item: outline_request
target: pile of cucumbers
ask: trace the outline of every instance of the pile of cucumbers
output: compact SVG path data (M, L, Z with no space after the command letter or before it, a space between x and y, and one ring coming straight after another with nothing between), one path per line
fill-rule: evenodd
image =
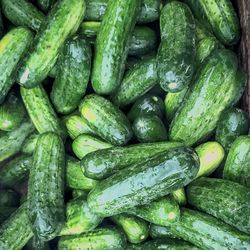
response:
M230 0L9 0L0 0L0 120L0 250L46 250L50 249L69 250L199 250L250 250L250 157L249 114L240 109L240 100L246 87L247 75L236 55L235 48L241 37L241 29L238 15Z

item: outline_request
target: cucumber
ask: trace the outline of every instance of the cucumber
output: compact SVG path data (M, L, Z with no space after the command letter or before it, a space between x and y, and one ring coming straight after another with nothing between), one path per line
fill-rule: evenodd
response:
M247 135L249 130L250 122L248 114L242 110L235 108L229 108L222 113L219 120L217 124L216 135L215 139L223 146L226 152L228 152L236 138L241 135Z
M50 250L49 242L42 241L39 239L35 237L32 237L26 245L24 249L25 250Z
M82 22L79 28L78 32L83 35L87 37L88 38L93 39L95 42L95 39L99 31L101 24L101 22L97 21L86 21ZM86 9L86 13L85 18L87 15L87 10L89 9ZM94 1L89 1L90 3ZM88 8L88 5L87 6Z
M70 113L75 110L78 106L80 102L86 91L89 80L91 67L91 57L92 53L91 48L88 42L82 37L78 35L72 37L66 41L57 61L57 75L53 85L50 97L53 104L55 108L58 113L66 114Z
M161 41L157 56L157 68L160 86L166 91L171 92L179 92L190 84L194 71L196 45L195 24L194 18L190 10L186 4L176 1L172 1L165 5L161 11L160 21Z
M52 132L58 133L60 136L65 137L65 132L59 119L53 108L47 95L47 94L42 86L43 85L40 85L36 87L31 89L28 89L21 87L21 94L24 104L33 123L39 133Z
M214 37L209 28L207 28L207 26L202 23L196 19L195 18L196 34L196 39L197 43L204 39L204 38L213 37ZM187 3L188 0L186 0ZM185 2L184 0L183 2ZM197 2L198 4L198 1Z
M100 228L96 229L91 232L85 233L81 235L71 236L65 236L60 238L58 245L58 249L62 250L73 249L77 249L100 250L124 250L126 246L126 240L124 234L119 231L116 228L112 227L110 228Z
M85 232L91 231L96 228L103 218L98 216L93 213L92 212L89 208L86 201L81 197L79 197L67 203L66 212L66 222L63 228L60 233L60 236L65 235L77 235L82 233Z
M14 28L7 33L0 41L0 45L1 49L0 54L0 69L1 73L0 82L0 103L2 103L10 89L14 83L14 75L16 72L17 67L20 60L24 55L27 51L33 39L33 36L31 31L27 29L22 27L17 27L19 28Z
M157 84L158 80L156 65L156 61L155 58L149 58L151 59L144 60L134 65L125 75L123 80L121 84L117 90L112 97L112 101L118 106L125 106L130 104L136 101L137 99L145 94Z
M46 12L50 11L49 10L57 0L36 0L37 2L37 4L42 11Z
M168 136L167 137L167 132L164 124L159 117L155 115L151 115L147 114L148 115L142 115L136 118L134 122L132 127L134 134L136 138L139 142L153 142L166 141Z
M19 201L20 197L18 193L10 189L6 189L8 190L0 190L0 207L18 207L19 203Z
M107 6L108 2L108 0L89 0L87 1L86 2L86 13L84 17L84 20L94 21L98 21L102 20L103 16L104 16Z
M131 127L127 118L119 109L114 106L111 102L104 98L95 94L92 94L85 97L81 103L79 107L80 112L82 116L86 119L90 128L96 132L96 134L108 142L112 144L117 146L126 144L130 140L132 136L132 132Z
M24 59L21 66L18 71L17 78L17 82L22 86L26 88L32 88L36 86L46 78L50 71L53 67L57 59L58 53L63 44L68 36L79 26L85 11L85 0L60 0L53 8L50 12L36 36L32 49L28 55Z
M28 217L26 212L27 208L26 203L25 203L19 207L8 219L4 221L4 223L0 225L0 249L5 250L21 250L31 238L33 235L29 222Z
M183 141L188 145L192 145L205 138L215 129L219 117L223 111L233 103L236 97L238 89L241 90L238 85L239 85L235 80L237 69L237 59L235 54L228 50L223 49L214 51L212 54L201 67L198 71L193 84L190 89L188 96L186 97L182 107L178 111L170 126L170 139L176 141Z
M223 173L223 178L226 179L236 182L237 182L249 188L250 188L250 137L246 135L244 136L239 136L233 143L229 152L225 165Z
M137 1L131 0L124 1L122 0L108 2L106 11L98 33L95 45L95 51L92 74L91 80L94 91L98 94L108 95L115 91L115 90L120 84L124 71L125 62L128 51L127 47L136 21L136 18L140 4L140 0Z
M148 159L161 152L176 148L182 147L182 143L174 142L160 142L158 143L152 143L138 144L122 147L115 147L96 151L89 154L84 157L81 162L81 166L86 175L90 178L97 179L103 179L110 176L115 173L120 171L121 169L126 168L137 163L144 162Z
M156 239L174 238L178 238L175 234L171 233L171 231L169 227L166 227L153 224L150 224L150 233L149 231L151 238Z
M31 226L35 236L44 241L50 240L57 236L61 229L64 223L64 177L65 157L63 141L58 135L52 132L48 132L42 134L39 136L33 158L33 165L30 172L28 187L28 215Z
M144 205L152 201L162 197L172 192L177 189L186 185L194 178L198 171L199 167L199 162L197 156L191 148L179 148L160 153L150 159L146 162L132 165L122 170L108 178L98 183L90 192L88 196L88 203L90 208L96 213L103 216L108 216L117 214L126 211L132 207L137 206Z
M72 148L72 149L75 154L80 160L86 156L88 154L92 152L94 152L101 149L104 149L112 147L112 145L101 140L97 138L90 135L84 134L83 134L79 136L73 141Z
M250 212L250 190L243 186L239 184L235 183L231 181L220 179L203 177L191 183L187 188L187 196L189 204L198 209L212 215L217 218L222 220L228 224L234 226L239 230L249 234L250 232L250 222L249 218Z
M23 104L22 101L18 95L13 91L11 91L7 96L5 102L1 105L0 106L0 129L4 131L10 131L15 129L19 127L24 119L25 115L26 117L26 112Z
M163 118L164 114L164 104L161 98L155 95L146 95L140 98L135 102L130 110L127 115L130 121L134 121L138 116L143 115L156 115L160 118Z
M10 20L14 25L27 27L35 31L38 31L42 23L45 19L45 15L34 6L33 4L26 0L21 0L17 1L13 0L1 0L2 7L2 11L6 18Z
M86 177L82 171L81 167L80 166L80 161L72 157L67 157L66 164L66 182L67 186L73 189L88 190L90 190L96 185L97 181Z
M75 199L79 197L85 198L86 200L88 193L89 192L85 190L75 189L73 190L72 191L72 195L73 199Z
M9 218L11 214L15 212L17 208L15 207L0 207L0 225L7 219Z
M177 203L181 206L182 206L186 205L187 201L186 197L185 190L184 188L180 188L180 189L175 190L171 195ZM201 166L201 163L200 164Z
M34 150L36 146L37 140L39 135L40 134L36 132L38 131L36 131L32 133L27 137L22 146L21 152L25 154L33 154Z

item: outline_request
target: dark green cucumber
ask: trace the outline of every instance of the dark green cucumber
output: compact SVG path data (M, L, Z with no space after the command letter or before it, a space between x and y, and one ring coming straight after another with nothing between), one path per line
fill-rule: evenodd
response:
M238 136L243 135L247 135L249 130L250 122L250 120L248 114L242 110L235 108L229 108L222 113L219 120L217 124L216 135L216 141L218 141L224 148L227 152L230 150L232 144Z
M8 190L0 190L0 207L18 207L19 203L19 201L20 197L18 193L10 189L6 189Z
M33 158L33 165L30 171L28 187L28 214L32 229L36 237L40 238L42 240L47 241L57 236L61 229L64 223L64 195L65 155L63 141L56 133L48 132L39 136Z
M200 210L212 215L217 218L222 220L227 223L246 233L250 234L250 222L249 218L250 214L250 190L243 186L239 184L227 180L203 177L197 180L196 180L190 184L187 188L187 195L189 204Z
M95 131L97 135L114 145L124 145L130 140L132 136L132 132L130 124L126 116L108 100L100 96L92 94L85 97L79 107L80 112L82 116L86 119L90 128Z
M85 20L94 21L98 21L102 20L103 17L105 13L107 7L108 1L109 0L89 0L87 1L86 2L86 13L84 17Z
M97 181L86 177L83 172L80 165L80 161L72 157L67 157L66 164L66 182L67 186L73 189L88 190L90 190L96 185Z
M134 134L136 138L139 142L153 142L166 141L168 136L167 137L167 132L164 124L159 117L155 115L151 115L147 114L148 115L142 115L136 118L134 122L132 127Z
M25 108L20 97L13 91L11 91L7 96L5 102L1 105L0 106L0 130L6 131L10 131L15 129L19 127L24 119L24 118L26 114Z
M11 214L15 212L17 208L15 207L0 207L0 225L7 219L11 216Z
M28 120L24 120L22 124L16 129L12 131L8 132L0 131L0 161L2 161L14 155L20 151L25 140L28 136L28 135L34 131L34 127L32 123Z
M89 208L87 203L85 199L81 197L79 197L67 203L66 212L66 222L63 228L60 233L60 235L77 235L82 233L85 232L91 231L96 228L103 218L98 216L92 212Z
M53 5L57 0L36 0L37 4L42 11L47 12L50 10Z
M177 1L173 1L166 4L161 11L160 21L161 39L161 43L158 51L157 60L157 68L160 85L165 91L172 92L179 92L190 84L194 71L196 45L195 22L192 13L186 4Z
M147 114L148 115L156 115L160 118L163 118L164 114L164 104L161 98L155 95L145 95L136 101L132 107L127 115L130 121L134 121L138 116Z
M82 37L76 35L66 41L57 61L57 75L53 85L52 91L50 96L53 104L55 108L58 113L66 114L70 113L75 110L78 106L80 102L86 91L89 80L91 67L91 57L92 53L91 48L88 42Z
M113 227L111 228L100 228L96 229L91 232L85 233L81 235L71 236L65 236L60 238L58 245L58 249L62 250L75 249L101 250L124 250L126 246L126 240L124 234L117 230L117 229Z
M127 57L129 41L135 24L137 15L141 1L127 0L126 1L120 0L110 1L109 0L105 14L98 33L95 45L95 53L92 73L91 82L92 80L92 85L96 93L101 94L111 94L120 84L124 72L126 56Z
M93 212L103 216L115 215L124 211L128 211L131 207L143 205L162 197L190 183L197 173L199 168L199 161L197 156L191 148L180 148L178 149L172 149L168 151L157 154L146 162L135 164L123 169L106 179L98 183L90 192L88 196L88 203Z
M36 131L32 133L27 137L22 146L21 152L25 154L33 154L34 150L36 146L37 140L39 135L40 134Z
M169 227L166 227L153 224L150 224L150 233L149 231L151 238L156 239L174 238L178 238L175 234L171 233L171 231Z
M87 155L83 158L81 162L81 166L86 176L95 179L103 179L110 176L115 173L120 171L120 170L129 166L137 163L144 162L148 159L157 154L161 152L176 148L183 147L182 143L176 142L161 142L157 143L153 143L137 144L129 146L121 147L115 147L96 151Z
M81 0L63 0L58 2L53 8L43 23L37 34L34 42L33 47L28 55L24 59L21 66L18 71L17 78L17 82L21 85L27 88L32 88L36 86L46 78L50 71L53 67L57 59L58 53L63 44L68 36L79 26L85 11L85 1Z
M142 242L146 240L149 235L149 226L147 222L139 218L128 214L125 213L117 215L111 217L111 220L116 224L122 228L129 242L132 243L137 244Z
M80 160L86 156L88 154L92 152L94 152L101 149L104 149L112 147L112 145L97 138L93 136L85 134L82 134L75 139L72 144L72 149L75 154Z
M0 14L0 38L2 38L5 32L3 24L2 14Z
M0 69L1 73L0 80L0 103L2 103L5 97L9 91L14 82L14 75L16 71L17 66L20 60L24 55L27 51L33 39L33 36L31 31L27 29L22 27L20 27L11 29L1 40L0 43Z
M6 220L4 222L0 227L0 249L5 250L21 250L31 238L33 235L29 222L28 217L26 212L27 208L26 203L24 203Z
M237 59L235 54L228 50L223 49L214 51L204 63L198 71L194 81L182 106L178 111L171 123L170 128L170 139L176 141L184 141L187 145L192 145L205 138L214 130L222 112L234 102L237 94L238 97L237 91L241 91L238 85L239 85L235 80L237 69Z
M34 125L39 133L49 132L53 132L57 133L63 137L65 136L65 132L59 119L51 104L46 92L45 91L44 89L41 85L31 89L21 88L21 93L24 104Z
M237 182L249 188L250 188L250 137L246 135L244 136L239 136L233 143L229 152L224 169L223 176L223 178Z
M114 94L112 98L113 102L118 106L125 106L132 103L145 94L157 84L158 80L156 65L156 61L155 58L151 58L140 62L134 65L125 75L123 80L121 84L117 90Z

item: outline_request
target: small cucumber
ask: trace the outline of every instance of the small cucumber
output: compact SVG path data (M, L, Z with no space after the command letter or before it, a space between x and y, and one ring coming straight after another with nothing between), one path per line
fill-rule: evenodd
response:
M34 150L36 146L37 140L39 135L40 134L36 131L32 133L27 137L22 146L21 152L25 154L33 154Z
M169 227L166 227L153 224L150 224L150 234L151 238L156 239L174 238L178 238L175 234L171 233L171 229L170 231Z
M0 207L17 207L19 205L19 201L20 197L18 193L10 189L6 189L8 190L0 190Z

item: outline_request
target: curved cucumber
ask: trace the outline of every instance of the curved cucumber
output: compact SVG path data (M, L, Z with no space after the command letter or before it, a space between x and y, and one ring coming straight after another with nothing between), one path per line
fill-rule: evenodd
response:
M32 133L27 137L22 146L21 152L25 154L33 154L34 150L36 146L37 141L39 134L36 130L34 133Z

